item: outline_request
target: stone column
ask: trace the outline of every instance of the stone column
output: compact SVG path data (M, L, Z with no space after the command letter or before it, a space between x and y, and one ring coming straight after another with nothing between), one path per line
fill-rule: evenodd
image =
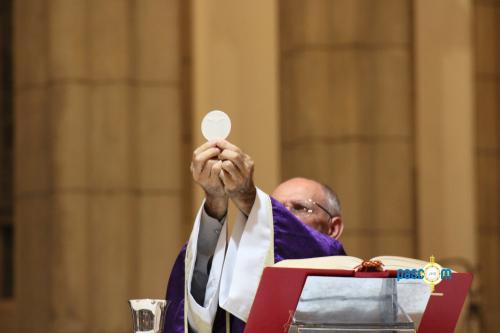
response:
M352 1L311 0L294 1L282 0L280 4L280 22L281 100L283 177L304 176L324 182L337 191L342 202L345 227L342 239L349 254L365 258L385 254L413 256L415 252L414 176L413 172L414 150L414 132L412 124L412 87L411 1L402 0Z
M193 102L193 116L192 120L193 146L197 146L204 142L200 129L200 121L209 110L218 109L225 111L232 118L232 130L228 139L253 157L256 169L255 174L256 185L268 193L276 186L279 179L279 146L277 60L277 5L275 1L261 0L249 2L238 2L227 0L206 1L202 0L194 0L192 6L192 16ZM194 204L197 210L202 195L196 187L197 194Z
M149 0L81 1L50 0L40 1L24 0L15 2L16 156L16 236L17 246L16 297L18 313L28 316L18 321L19 332L130 332L131 321L127 299L141 297L163 297L171 265L184 240L181 201L181 156L180 69L180 1Z
M475 96L475 123L476 127L475 140L475 151L478 221L476 228L478 235L478 242L479 284L481 288L482 309L484 313L485 326L481 327L481 331L493 332L500 327L500 289L497 279L500 274L500 142L500 1L478 0L474 2L475 62L474 68Z
M418 191L418 221L419 255L424 258L433 253L439 263L439 258L462 258L471 264L475 264L476 252L475 220L474 151L474 129L472 47L471 31L472 17L472 1L434 1L425 0L415 2L415 34L416 104Z

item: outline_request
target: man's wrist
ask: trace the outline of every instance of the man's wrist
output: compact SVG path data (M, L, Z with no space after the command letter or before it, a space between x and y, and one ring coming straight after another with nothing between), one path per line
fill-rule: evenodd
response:
M237 207L247 216L249 215L252 208L254 204L256 197L256 190L255 186L252 186L251 188L245 191L239 192L231 197L231 198Z
M226 215L228 206L228 199L227 195L214 195L206 193L205 196L205 203L204 208L207 214L212 217L220 220Z

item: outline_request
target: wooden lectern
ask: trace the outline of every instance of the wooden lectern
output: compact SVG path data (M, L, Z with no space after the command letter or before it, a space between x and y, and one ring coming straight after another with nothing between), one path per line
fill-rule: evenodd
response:
M370 273L358 273L348 270L312 269L267 267L264 271L246 326L245 333L287 333L290 322L297 305L306 280L308 276L328 276L365 278L378 277L395 277L397 272L393 271ZM428 333L437 332L444 333L453 333L472 280L472 273L453 273L451 279L445 280L438 284L426 307L417 333Z

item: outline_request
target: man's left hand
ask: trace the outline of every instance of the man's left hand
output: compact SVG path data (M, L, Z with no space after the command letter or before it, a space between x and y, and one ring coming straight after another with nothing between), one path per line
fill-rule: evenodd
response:
M253 160L238 147L225 140L219 140L216 145L223 151L219 155L219 159L222 160L222 166L221 179L224 185L225 191L242 212L248 216L254 203L256 195L256 189L253 180L254 164Z

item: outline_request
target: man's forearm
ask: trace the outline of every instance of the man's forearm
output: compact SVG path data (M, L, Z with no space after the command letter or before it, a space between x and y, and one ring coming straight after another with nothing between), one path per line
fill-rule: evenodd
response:
M224 222L209 216L205 209L203 209L201 215L201 220L197 244L197 252L193 274L191 282L191 293L193 297L199 305L204 306L204 302L207 286L208 279L210 274L210 263L211 259L214 255L216 247Z
M206 194L205 199L205 210L207 214L216 219L220 220L226 215L228 206L228 197L225 195L220 196L216 196L208 194Z

